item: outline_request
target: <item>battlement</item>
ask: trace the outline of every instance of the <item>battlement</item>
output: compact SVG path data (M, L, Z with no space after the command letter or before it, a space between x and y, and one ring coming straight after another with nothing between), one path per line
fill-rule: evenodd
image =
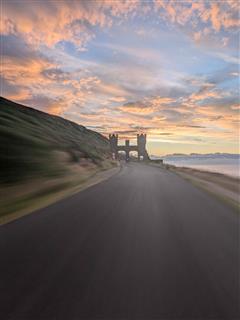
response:
M113 134L109 134L109 136L110 148L112 153L116 153L117 148L118 144L118 135L116 134L117 135Z
M118 138L118 134L109 134L109 139L114 138Z
M137 134L138 139L139 138L144 138L145 140L147 135L145 134Z

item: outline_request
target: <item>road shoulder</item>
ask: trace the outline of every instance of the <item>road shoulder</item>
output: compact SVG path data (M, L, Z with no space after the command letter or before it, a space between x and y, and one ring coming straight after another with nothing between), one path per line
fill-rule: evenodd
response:
M0 190L2 200L0 207L0 226L32 213L37 210L48 206L58 201L66 198L101 182L108 179L119 172L121 169L120 165L109 169L101 170L92 170L74 179L57 179L50 181L38 180L40 181L35 181L32 191L26 189L31 189L31 185L20 185L13 188L5 188L4 190ZM10 199L10 195L13 200L12 203L6 200L4 203L4 199ZM26 188L25 194L19 190ZM39 188L35 188L37 183L39 184ZM14 191L16 195L14 198Z
M195 186L207 192L222 202L230 206L239 211L240 207L240 182L238 178L231 177L223 174L211 172L204 171L195 169L182 167L178 167L171 165L161 164L163 165L157 164L150 164L156 167L163 168L178 175L179 176L193 184Z

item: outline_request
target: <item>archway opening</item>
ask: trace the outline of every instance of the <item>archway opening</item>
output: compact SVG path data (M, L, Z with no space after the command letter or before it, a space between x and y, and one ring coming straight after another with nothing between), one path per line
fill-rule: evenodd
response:
M136 151L130 151L129 154L129 161L138 161L138 152Z

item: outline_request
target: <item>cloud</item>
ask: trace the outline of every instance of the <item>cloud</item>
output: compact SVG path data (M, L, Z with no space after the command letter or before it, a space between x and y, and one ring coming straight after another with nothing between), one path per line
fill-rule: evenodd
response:
M23 35L28 43L38 46L41 44L52 46L61 40L73 39L71 40L79 45L84 46L86 42L91 36L91 32L88 32L87 23L94 26L98 24L103 25L107 22L101 12L97 13L95 9L91 11L84 9L83 3L72 1L62 1L59 3L55 1L34 2L29 5L29 1L12 1L3 3L4 22L2 32L6 34L12 32ZM81 34L83 37L79 37Z
M1 73L4 73L4 77L11 78L15 79L27 76L27 74L33 74L44 68L53 66L53 62L48 58L38 51L35 50L25 42L23 38L12 35L1 35L1 49L0 53L2 58Z
M136 1L55 1L47 0L43 2L13 0L3 2L2 44L1 53L3 64L1 72L1 94L9 98L54 114L60 115L105 133L118 132L125 137L134 137L138 131L145 131L158 142L161 140L167 143L185 143L187 135L191 136L191 141L200 141L199 134L208 141L226 138L236 140L237 116L239 109L239 95L237 91L238 61L236 42L238 22L236 13L239 6L233 1L216 2L208 1L152 1L148 2Z
M221 52L212 52L212 54L228 63L233 64L240 64L240 61L239 57L231 56L225 53Z
M118 107L118 109L124 112L139 115L144 115L148 116L155 113L169 105L175 102L176 100L170 97L152 96L154 97L146 97L141 101L130 102L126 103L123 105Z
M29 89L24 87L17 86L12 84L7 80L0 74L0 86L1 90L0 95L8 98L13 100L20 101L28 98L31 97L31 93Z
M130 0L126 1L122 0L115 2L117 1L111 1L105 0L107 1L103 1L103 5L108 9L109 9L112 15L113 16L118 17L123 16L129 13L133 13L141 4L141 2L137 0Z
M41 95L37 95L33 96L32 95L27 98L23 99L21 102L26 105L31 107L40 109L47 112L50 112L50 106L51 106L56 103L57 103L57 101L53 99L46 96Z
M205 128L205 126L195 125L190 125L182 124L177 126L179 126L179 127L194 128Z
M65 72L59 68L48 68L50 69L45 69L42 71L42 75L48 79L56 81L61 81L68 80L70 79L72 75L68 72Z
M12 35L5 35L3 38L3 45L1 48L1 54L3 63L0 71L2 87L2 93L5 97L43 109L55 114L63 115L66 110L76 104L80 106L84 105L95 88L100 84L100 80L95 76L86 76L86 72L84 72L79 68L71 72L65 71L55 62L27 44L23 38Z
M43 2L31 2L24 0L18 1L3 1L3 22L1 25L1 33L5 35L11 34L23 37L27 43L35 47L39 47L44 44L49 47L53 47L58 43L64 41L69 41L75 44L79 51L85 50L88 45L96 36L97 28L110 28L115 24L121 23L137 16L143 16L155 10L160 21L163 20L168 24L194 29L193 36L197 41L204 36L218 32L223 28L226 32L238 29L239 23L237 5L230 1L215 2L207 1L199 1L190 3L187 1L175 2L177 1L161 1L157 0L147 3L135 0L123 1L72 1L63 0L59 2L55 1L47 0ZM128 53L124 47L122 52L126 52L130 55L137 55L143 59L147 59L151 58L157 60L154 50L146 49L145 52L129 48ZM143 35L145 31L143 28L138 30L138 34ZM117 50L121 50L120 44Z
M127 99L125 97L115 96L117 97L113 97L109 98L109 101L116 102L123 102Z
M149 100L152 105L156 107L167 106L165 105L170 105L176 101L177 100L171 97L165 97L157 96L155 97L149 99Z
M146 60L153 60L157 63L159 64L161 60L161 56L159 51L153 49L141 47L137 48L138 47L129 46L125 46L113 44L105 44L101 46L116 51L114 52L119 53L122 55L127 55L135 59Z
M129 102L125 104L124 105L119 107L119 111L120 110L124 112L140 115L148 115L153 113L154 112L154 108L152 106L145 104L147 103L141 102Z
M213 27L216 31L219 31L222 27L226 29L232 28L239 27L240 23L238 16L237 8L233 3L233 1L230 1L226 2L212 2L211 5L210 9L209 18L211 20Z
M23 38L17 36L12 34L8 35L0 35L1 46L0 53L1 51L1 56L6 56L12 59L17 60L21 60L21 62L38 59L39 57L38 53L34 50L25 42Z
M221 93L216 90L214 84L210 83L205 83L207 84L202 85L202 87L196 92L190 95L191 96L187 99L191 101L191 102L202 101L209 98L219 98L221 97Z
M24 37L26 42L30 43L35 46L39 46L42 44L52 47L60 41L70 41L78 45L79 50L84 49L86 45L95 35L94 28L98 26L101 27L111 27L114 17L126 17L134 11L138 6L138 1L119 1L115 2L107 1L78 1L70 0L72 1L63 0L59 2L55 1L47 0L43 2L30 2L26 0L18 1L3 1L3 23L0 30L2 34L20 34Z
M239 26L238 11L238 5L232 1L223 1L219 2L213 1L199 1L193 2L185 1L177 2L173 0L168 1L162 0L155 0L154 2L156 11L159 11L162 16L168 19L173 23L181 25L191 24L195 27L196 26L201 27L201 23L205 25L210 22L211 28L215 31L219 31L222 27L226 30L233 28L237 28Z
M215 84L219 84L223 83L227 81L233 80L239 77L239 69L237 65L229 63L227 67L218 70L214 73L208 76L208 81L211 83Z

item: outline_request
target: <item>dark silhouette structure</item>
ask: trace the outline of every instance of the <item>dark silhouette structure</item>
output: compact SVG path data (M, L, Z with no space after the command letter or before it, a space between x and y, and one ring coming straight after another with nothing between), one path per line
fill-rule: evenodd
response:
M118 134L110 134L109 137L111 151L114 158L117 159L118 157L118 152L120 151L124 151L126 155L126 161L130 160L130 156L129 156L131 151L136 151L138 154L138 160L148 160L149 158L146 148L146 134L138 134L137 137L137 145L130 145L130 141L129 140L125 140L125 145L118 145Z

